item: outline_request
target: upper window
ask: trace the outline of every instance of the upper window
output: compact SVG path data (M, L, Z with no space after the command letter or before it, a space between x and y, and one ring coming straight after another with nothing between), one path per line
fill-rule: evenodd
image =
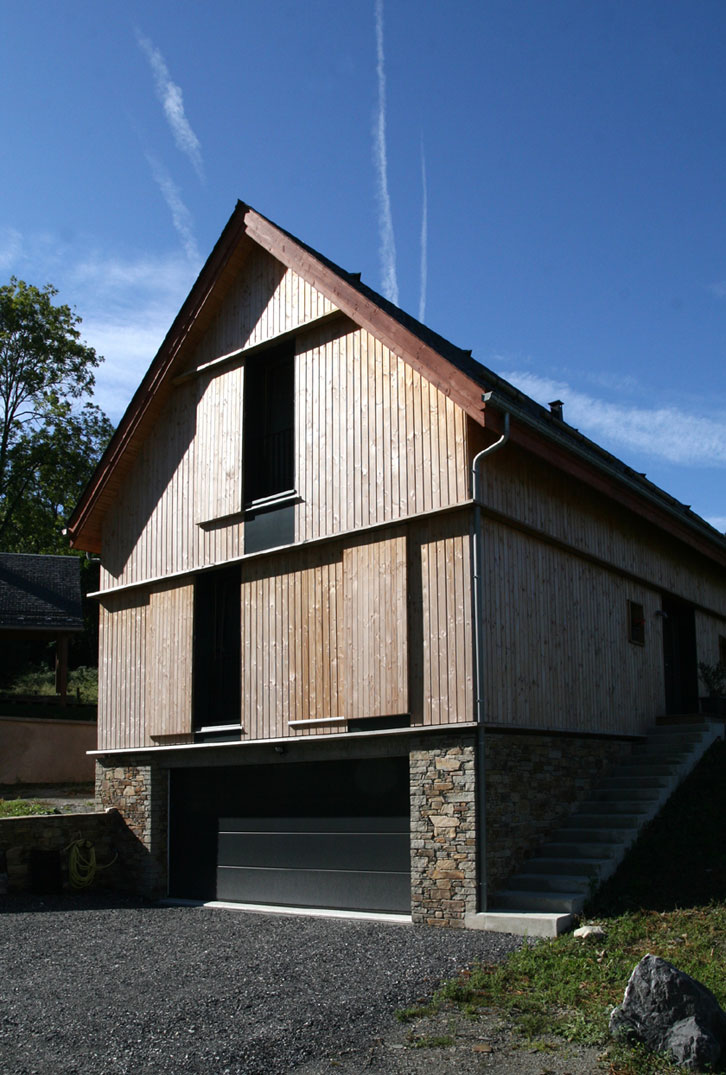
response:
M248 359L245 364L243 476L245 505L293 491L295 486L294 463L294 346L290 344L265 351Z
M643 605L640 603L628 600L628 633L629 641L638 645L644 645L645 641L645 621Z

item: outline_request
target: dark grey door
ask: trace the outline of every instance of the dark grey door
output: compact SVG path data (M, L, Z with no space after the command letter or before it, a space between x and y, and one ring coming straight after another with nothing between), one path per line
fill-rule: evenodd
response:
M410 905L409 770L407 754L396 757L231 766L177 768L171 774L169 805L169 894L176 897L209 900L217 898L245 902L275 903L338 908L409 912Z
M410 872L409 821L407 817L264 818L220 818L218 841L217 898L225 900L347 909L410 912Z

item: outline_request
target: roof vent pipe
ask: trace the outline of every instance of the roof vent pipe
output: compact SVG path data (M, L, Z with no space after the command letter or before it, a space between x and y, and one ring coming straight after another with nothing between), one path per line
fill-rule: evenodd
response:
M552 416L561 421L563 420L563 401L559 400L556 400L549 402L550 412Z

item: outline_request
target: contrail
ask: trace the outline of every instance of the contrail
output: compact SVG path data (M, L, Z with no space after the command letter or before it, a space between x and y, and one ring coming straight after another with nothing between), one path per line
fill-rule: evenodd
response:
M162 164L153 156L147 153L147 159L152 171L153 176L160 189L172 216L173 225L180 237L187 256L190 262L199 265L200 257L194 233L192 216L183 201L178 188Z
M423 323L425 319L425 313L427 282L427 257L428 233L427 186L427 175L423 136L421 142L421 167L422 189L422 212L420 242L420 282L419 321Z
M204 183L204 170L200 144L186 117L184 110L182 90L171 78L162 54L146 37L137 30L136 35L139 46L146 54L154 76L156 91L178 148L189 157L200 180Z
M383 0L375 0L376 47L377 51L378 108L374 136L374 159L377 175L379 210L380 254L383 282L382 289L384 296L397 305L399 300L396 267L396 252L387 174L385 76L383 40Z

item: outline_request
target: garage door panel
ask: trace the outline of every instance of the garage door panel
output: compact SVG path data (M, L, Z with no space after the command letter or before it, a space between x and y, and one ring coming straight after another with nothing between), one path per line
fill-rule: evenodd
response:
M217 875L217 898L221 900L313 907L334 907L342 909L410 913L410 878L408 872L371 872L319 870L267 869L236 867L219 867Z
M251 828L246 831L238 829L230 830L225 823L228 819L221 819L218 846L218 863L219 867L234 866L299 869L316 869L329 866L337 870L382 871L404 871L408 868L409 850L408 831L386 832L374 823L380 819L373 819L370 825L360 831L348 830L329 831L327 819L321 822L321 828L314 827L289 829L286 822L278 820L276 830Z

